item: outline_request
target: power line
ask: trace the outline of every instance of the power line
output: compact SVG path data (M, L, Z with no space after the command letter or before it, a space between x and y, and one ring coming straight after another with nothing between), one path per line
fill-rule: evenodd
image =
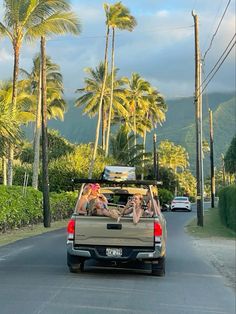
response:
M202 94L210 82L218 71L228 56L229 54L232 50L236 43L235 41L232 46L231 46L229 50L222 61L217 68L213 74L205 85L201 92L201 94Z
M222 16L219 22L215 32L214 33L210 42L209 46L204 54L203 59L203 60L205 59L207 54L210 50L212 46L214 39L218 31L223 20L227 10L231 1L232 0L229 0L224 11Z
M217 18L219 17L219 13L221 10L222 5L223 1L224 0L221 0L220 4L219 5L215 16L213 21L211 25L211 29L213 29L214 26ZM209 41L210 37L210 31L207 37L204 41L203 47L204 47L206 46L208 41Z
M236 32L230 41L225 49L216 63L212 69L209 73L204 79L201 85L205 84L204 83L208 78L217 66L218 64L221 60L229 47L233 41L236 35ZM204 64L204 59L202 60L203 62Z

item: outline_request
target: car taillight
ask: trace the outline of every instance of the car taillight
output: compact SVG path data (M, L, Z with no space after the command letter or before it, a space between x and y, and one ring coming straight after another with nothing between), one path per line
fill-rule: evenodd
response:
M75 229L75 220L71 219L68 223L67 227L68 239L68 240L72 240L74 239Z
M154 222L154 237L161 237L162 235L162 227L160 223L158 222Z

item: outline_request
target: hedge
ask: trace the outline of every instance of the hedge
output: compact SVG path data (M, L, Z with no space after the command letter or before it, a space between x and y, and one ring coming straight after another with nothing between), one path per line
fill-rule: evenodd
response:
M160 201L161 206L162 205L166 204L170 204L170 203L174 197L174 196L169 190L165 189L158 189L158 193Z
M224 225L229 228L236 232L236 185L231 185L220 190L219 195L219 211L221 220Z
M27 188L24 194L22 187L15 186L9 187L4 186L0 186L0 232L5 232L8 230L34 224L41 223L43 220L42 193L31 188ZM50 193L51 216L51 220L54 221L62 219L67 218L71 215L75 206L77 196L77 192L65 192L60 194L54 193Z

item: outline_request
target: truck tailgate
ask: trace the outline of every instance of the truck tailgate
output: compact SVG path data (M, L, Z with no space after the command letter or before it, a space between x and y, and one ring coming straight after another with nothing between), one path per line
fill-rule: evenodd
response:
M106 217L90 216L79 216L76 218L75 229L75 245L92 245L115 246L121 246L144 247L153 247L154 243L154 229L153 231L154 219L152 218L142 218L137 225L133 224L132 218L128 217L122 218L118 224L115 220Z

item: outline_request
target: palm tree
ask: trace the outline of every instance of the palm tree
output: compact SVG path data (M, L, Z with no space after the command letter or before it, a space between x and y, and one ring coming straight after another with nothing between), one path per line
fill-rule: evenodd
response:
M89 117L93 117L97 114L99 110L100 98L105 72L105 67L103 63L100 63L95 69L89 68L85 69L88 76L85 80L85 87L76 90L77 93L82 93L83 95L79 97L76 101L76 106L79 107L84 106L83 113L88 115ZM116 79L117 69L115 69L114 72L114 111L118 114L124 116L128 116L128 112L125 108L123 104L126 98L125 95L125 91L123 88L124 83L124 79ZM105 132L105 127L107 122L108 110L110 102L111 84L111 77L109 74L106 80L106 84L103 95L103 110L102 121L103 119L102 128L102 134L103 142L104 144Z
M13 116L11 104L12 94L13 87L11 82L7 81L0 84L0 148L3 166L3 180L6 185L6 158L8 151L9 145L15 146L20 141L21 135L20 129L20 125L33 121L35 116L32 110L34 99L27 91L28 83L26 80L21 80L19 84L17 99L17 107L16 107Z
M126 125L121 125L120 129L118 131L115 135L111 136L111 152L113 157L118 161L120 165L126 165L135 166L133 165L139 166L141 159L142 161L143 155L143 146L139 144L139 145L134 146L133 143L134 143L133 134L128 134L128 132L125 126Z
M33 66L31 74L21 68L21 73L30 81L31 93L36 96L38 100L37 104L34 135L34 155L33 172L32 185L36 190L38 187L39 159L40 144L41 128L41 84L42 86L41 78L40 57L36 56L33 60ZM63 98L63 87L62 76L60 72L60 68L57 64L53 63L50 57L46 57L46 66L47 88L47 114L48 118L57 118L63 120L66 108L66 104Z
M110 131L112 111L113 99L113 89L114 79L115 57L115 31L116 29L132 31L137 24L135 19L130 13L129 9L124 6L123 6L121 2L118 2L113 5L104 4L104 8L106 15L106 23L108 27L112 29L112 51L111 74L111 93L109 111L108 120L107 133L105 149L105 156L107 156L109 151L109 143Z
M148 95L149 105L146 112L145 111L143 119L147 122L145 123L147 124L143 123L143 153L142 172L141 179L145 178L144 177L144 158L146 151L146 137L147 131L151 131L153 129L157 127L157 124L162 124L165 120L165 113L167 109L164 99L157 90L152 87L151 87L149 92Z
M126 89L127 97L126 95L128 107L127 109L130 113L130 117L132 121L133 127L134 139L134 143L136 146L137 125L137 122L139 118L144 116L144 115L148 110L149 104L149 100L147 96L150 91L151 86L149 82L145 80L137 73L132 73L131 79L129 80L127 79L128 88Z
M96 130L95 139L93 150L92 160L91 161L88 176L88 178L92 178L92 176L95 160L96 158L98 145L100 128L102 111L103 99L106 85L107 73L108 63L107 65L108 53L109 30L110 31L108 24L106 30L105 50L104 61L104 74L102 83L101 90L100 98L98 108L98 117Z
M13 114L16 107L17 95L17 84L19 72L19 66L20 52L22 44L25 39L32 41L42 36L54 34L64 34L68 32L78 34L79 32L79 25L77 17L72 12L68 12L70 9L70 4L65 0L20 0L16 1L8 0L4 0L5 13L4 18L5 25L0 22L0 34L8 37L12 43L14 55L13 80L12 105ZM12 186L12 172L13 150L11 147L9 155L8 180L8 184Z

